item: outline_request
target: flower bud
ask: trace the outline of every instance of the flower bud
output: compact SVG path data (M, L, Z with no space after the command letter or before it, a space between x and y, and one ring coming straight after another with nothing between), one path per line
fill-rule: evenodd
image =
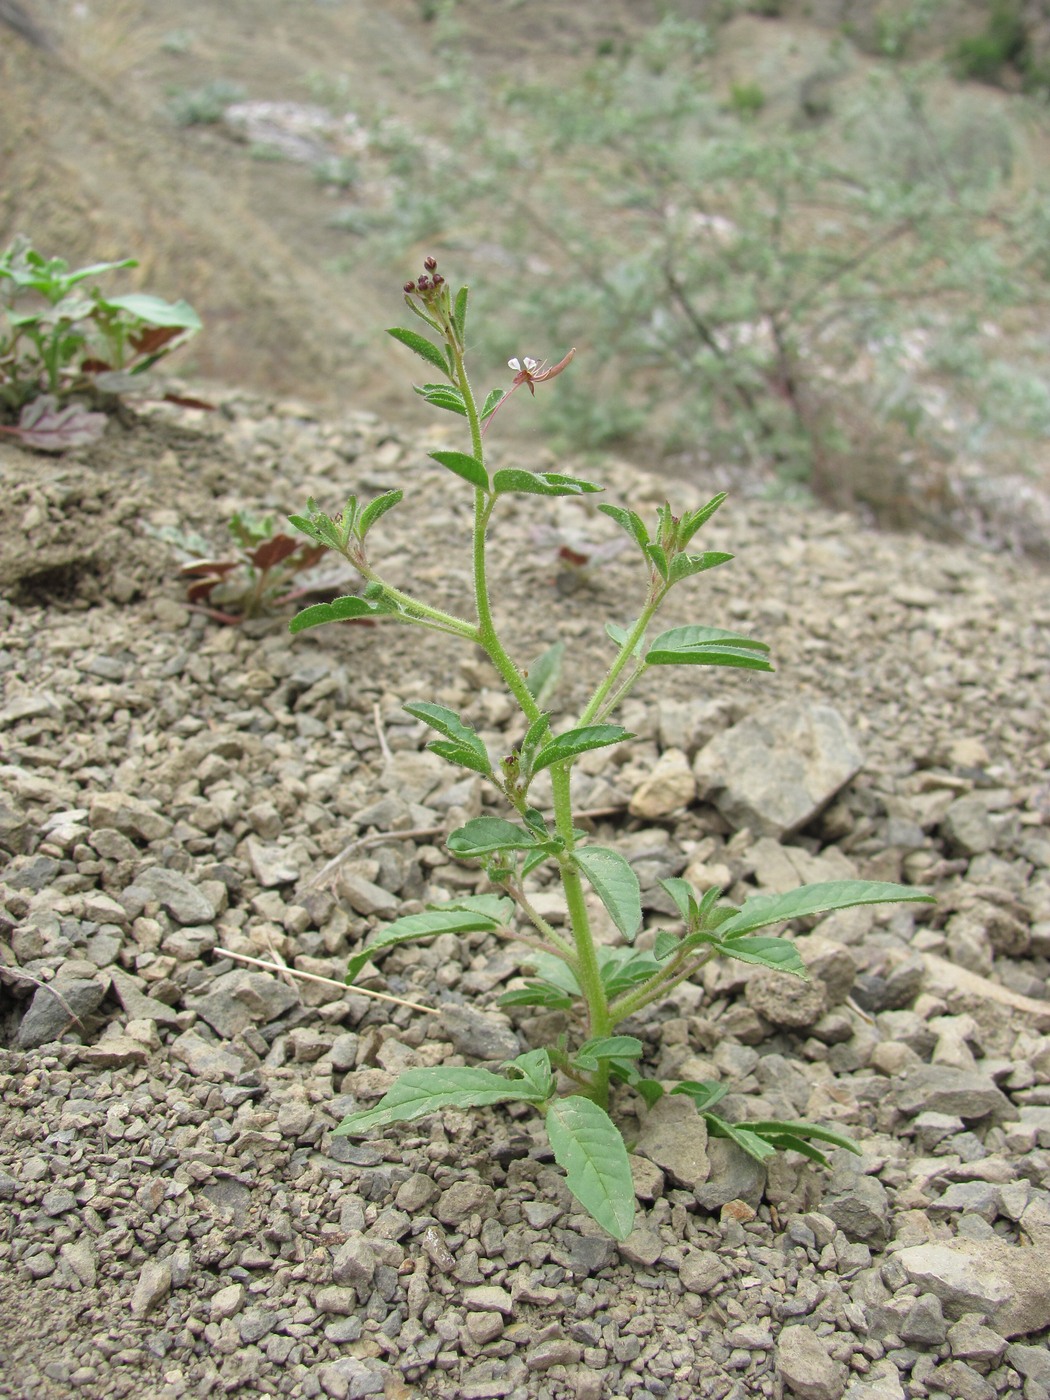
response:
M427 256L424 260L424 268L429 272L433 272L437 266L437 260L432 256Z
M428 277L422 274L417 280L417 289L422 292L428 290L430 286L430 282Z
M433 277L433 286L436 288L445 283L445 280L442 275L435 273Z
M403 289L406 294L410 294L416 292L416 283L409 281L404 284Z

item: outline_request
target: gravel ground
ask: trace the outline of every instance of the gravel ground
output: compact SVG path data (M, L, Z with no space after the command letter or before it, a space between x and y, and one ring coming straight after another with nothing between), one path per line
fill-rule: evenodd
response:
M816 1118L856 1137L864 1157L835 1153L830 1172L785 1156L764 1172L678 1114L618 1104L633 1146L639 1224L619 1246L579 1210L526 1113L447 1113L361 1143L330 1136L346 1110L376 1101L404 1066L499 1062L565 1021L495 1008L519 967L508 948L480 934L397 950L362 984L415 1007L257 969L243 955L334 980L371 929L480 881L444 851L441 834L483 808L484 791L423 751L426 734L399 707L422 696L459 708L495 743L513 737L510 712L484 660L433 640L353 624L289 639L284 618L225 628L186 608L169 554L142 527L203 529L217 543L234 507L288 509L406 483L412 498L378 526L394 575L452 608L465 606L470 493L424 460L448 435L408 442L366 413L319 421L308 408L225 393L214 414L163 407L113 425L102 445L56 461L0 443L0 744L0 1394L22 1400L96 1396L561 1397L1037 1400L1050 1398L1050 813L1047 577L1035 565L954 545L863 531L848 516L735 499L705 529L706 547L734 549L737 562L681 589L667 618L749 630L773 645L776 676L662 674L627 704L634 744L580 762L576 799L638 871L650 931L669 913L658 879L676 873L739 895L854 874L923 885L937 905L851 911L795 931L815 976L804 996L740 965L714 969L627 1027L645 1041L649 1074L727 1081L732 1114ZM505 635L523 660L561 635L574 658L555 717L568 717L600 670L604 619L630 616L637 568L624 554L584 574L559 565L548 531L580 553L615 533L585 502L542 502L540 536L519 504L501 508L492 554ZM619 462L589 470L634 507L662 500L662 484ZM680 486L681 505L708 495L700 482Z

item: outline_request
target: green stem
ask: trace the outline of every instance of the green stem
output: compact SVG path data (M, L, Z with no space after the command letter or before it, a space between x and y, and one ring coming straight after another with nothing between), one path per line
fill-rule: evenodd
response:
M544 945L544 949L555 954L563 960L574 974L578 976L578 969L576 953L573 945L561 936L535 909L522 889L515 885L509 883L502 886L551 947ZM539 946L536 941L532 940L533 945Z
M588 1010L589 1039L610 1035L612 1024L607 997L601 977L580 875L571 858L574 842L574 828L571 800L571 768L569 763L553 764L550 770L554 802L556 828L565 843L565 850L558 860L578 965L576 973ZM609 1087L609 1063L603 1060L594 1078L590 1083L590 1095L600 1107L607 1108Z
M649 624L667 595L669 588L665 585L655 595L642 612L605 676L598 686L578 721L581 726L591 723L600 710L624 668L632 657L635 649ZM612 706L603 712L609 714Z
M709 947L698 957L691 960L683 967L677 959L665 969L633 990L613 1002L609 1008L611 1026L616 1026L652 1002L665 996L672 989L695 974L713 957L715 949Z
M479 630L474 624L426 604L388 583L368 566L350 559L349 561L367 581L380 587L385 595L399 604L411 615L413 620L432 623L444 630L474 642L480 641Z

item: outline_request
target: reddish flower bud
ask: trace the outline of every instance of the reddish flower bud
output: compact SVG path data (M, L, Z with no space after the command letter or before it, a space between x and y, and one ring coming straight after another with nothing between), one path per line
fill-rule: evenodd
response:
M416 284L411 281L404 283L403 288L404 292L410 294L416 292Z
M445 280L442 275L435 273L433 277L433 286L436 288L445 283Z
M432 272L437 268L437 260L432 256L427 256L424 260L424 266L427 271Z
M419 291L425 291L429 289L430 283L429 278L422 274L417 280L417 286Z

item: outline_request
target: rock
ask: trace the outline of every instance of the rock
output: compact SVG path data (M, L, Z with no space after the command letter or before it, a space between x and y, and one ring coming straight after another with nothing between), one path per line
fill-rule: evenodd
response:
M299 879L300 870L284 847L263 842L249 836L244 843L253 874L260 885L266 890L295 882Z
M843 1394L843 1400L905 1400L905 1394L897 1368L891 1359L874 1362L869 1371L864 1377L853 1379Z
M15 1037L15 1046L19 1049L33 1049L57 1040L69 1030L80 1031L76 1017L82 1021L96 1011L105 996L105 985L92 979L58 979L37 989Z
M776 1348L776 1365L777 1375L790 1392L802 1400L840 1400L845 1386L846 1368L832 1358L823 1339L817 1336L807 1325L784 1327L781 1333Z
M186 1031L171 1043L170 1050L173 1057L183 1062L192 1074L205 1079L216 1081L235 1078L243 1072L244 1066L242 1059L218 1045L205 1040L193 1031Z
M985 1377L961 1360L953 1360L936 1368L930 1375L930 1381L954 1400L996 1400L997 1390Z
M144 1317L163 1301L171 1291L172 1279L171 1270L168 1264L150 1261L143 1265L132 1297L130 1308L132 1316L138 1318Z
M664 1191L665 1180L663 1172L653 1163L647 1159L631 1153L629 1159L635 1194L639 1200L650 1202L661 1196Z
M979 1321L980 1314L966 1314L947 1331L947 1340L953 1356L963 1360L977 1362L982 1369L986 1366L997 1364L1007 1347L1006 1339Z
M837 1190L842 1194L831 1194L824 1200L823 1211L850 1240L868 1242L879 1247L887 1241L890 1225L890 1206L886 1190L875 1178L844 1170L834 1172L829 1188L833 1192Z
M726 1278L730 1271L729 1267L714 1250L702 1250L689 1253L679 1266L679 1278L682 1284L688 1291L702 1295L707 1293Z
M113 829L128 838L146 843L163 839L171 830L171 822L143 800L121 792L95 793L91 800L88 820L92 830Z
M918 1065L908 1070L895 1089L896 1104L901 1111L910 1116L926 1112L932 1112L961 1117L965 1121L973 1121L994 1115L997 1120L1014 1120L1019 1116L1016 1109L989 1077L943 1065Z
M618 1246L620 1255L631 1263L644 1267L650 1267L659 1259L664 1247L660 1237L644 1226L636 1226L624 1241L620 1242Z
M819 977L811 977L807 982L766 967L756 967L745 986L745 998L749 1006L773 1025L796 1029L808 1028L816 1024L829 1009L830 1004L825 985Z
M242 1284L234 1283L218 1290L210 1299L210 1313L213 1320L218 1321L235 1316L243 1307L246 1294L246 1290Z
M761 1201L766 1179L766 1168L728 1139L709 1138L707 1148L711 1174L707 1181L694 1189L695 1199L704 1210L715 1212L732 1200L742 1200L755 1207Z
M453 1045L457 1052L474 1059L503 1061L515 1058L522 1051L519 1041L507 1018L501 1014L483 1013L468 1005L447 1005L442 1008L438 1024L441 1032Z
M707 1152L708 1137L706 1124L697 1112L691 1100L681 1095L665 1095L645 1115L635 1150L640 1155L646 1157L667 1173L678 1185L694 1190L708 1179L711 1168Z
M636 788L629 802L629 811L632 816L647 820L655 820L666 817L690 804L696 794L696 782L686 754L680 749L671 748L665 751L656 762L649 774Z
M399 906L398 898L372 881L351 871L345 870L339 874L337 889L340 896L351 909L364 916L395 914Z
M535 1344L526 1351L525 1364L530 1371L543 1371L555 1366L574 1365L580 1361L582 1354L580 1345L566 1338L552 1338Z
M947 1338L947 1328L940 1299L936 1294L924 1293L919 1296L902 1319L898 1333L905 1342L928 1348L940 1346Z
M951 850L969 856L976 855L993 850L999 833L984 802L979 797L965 796L953 802L942 819L941 828Z
M265 1024L276 1020L299 1001L295 989L268 973L235 969L209 982L206 995L188 1002L189 1006L223 1038L231 1039L255 1024Z
M1050 1392L1050 1352L1043 1346L1032 1346L1014 1343L1006 1349L1006 1362L1027 1379L1031 1379Z
M693 769L701 796L712 799L736 831L748 826L754 833L779 838L799 830L810 821L861 768L862 754L840 713L832 707L801 700L785 700L759 716L749 717L710 741L696 756Z
M454 1183L442 1193L434 1213L437 1219L444 1225L459 1226L469 1215L479 1214L484 1218L495 1214L495 1193L492 1187L476 1181L462 1180Z
M60 1257L70 1268L83 1287L92 1289L96 1286L97 1276L97 1261L94 1248L90 1241L82 1238L62 1245L60 1251Z
M464 1306L477 1312L497 1312L509 1318L514 1312L514 1304L511 1294L504 1288L494 1285L480 1285L465 1288L462 1295Z
M332 1277L336 1284L355 1287L359 1297L364 1298L371 1288L377 1265L376 1255L368 1241L361 1235L357 1234L350 1237L337 1251L332 1263Z
M196 885L187 877L175 871L155 866L141 872L135 877L134 887L147 891L149 898L157 901L176 923L185 926L209 924L216 918L218 911L214 902Z
M979 1313L1000 1335L1011 1338L1050 1327L1050 1245L1016 1246L991 1238L978 1240L961 1238L940 1243L915 1246L900 1251L896 1256L910 1281L940 1297L946 1316L955 1319L969 1313Z

